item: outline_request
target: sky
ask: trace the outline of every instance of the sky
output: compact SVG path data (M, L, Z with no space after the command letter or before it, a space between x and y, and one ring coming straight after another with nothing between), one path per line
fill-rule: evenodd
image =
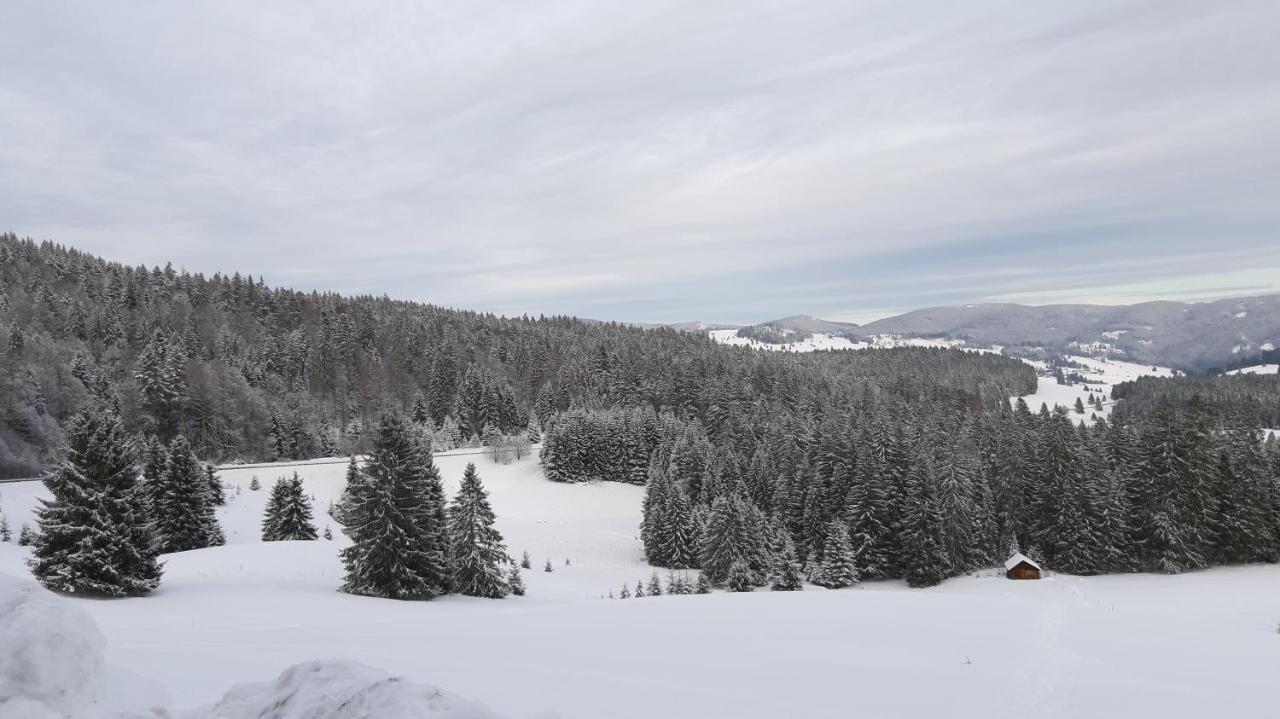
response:
M1131 303L1153 299L1203 299L1280 291L1280 4L1274 0L1025 2L715 2L238 2L62 2L0 3L0 228L131 263L261 275L272 285L381 295L509 314L564 314L628 321L756 322L799 313L855 322L926 306L986 301Z

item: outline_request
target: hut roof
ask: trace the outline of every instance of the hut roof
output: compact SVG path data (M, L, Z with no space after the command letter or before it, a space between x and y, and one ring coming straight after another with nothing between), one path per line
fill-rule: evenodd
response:
M1004 563L1006 571L1013 569L1017 565L1025 562L1038 570L1041 569L1039 564L1024 555L1020 553L1016 553Z

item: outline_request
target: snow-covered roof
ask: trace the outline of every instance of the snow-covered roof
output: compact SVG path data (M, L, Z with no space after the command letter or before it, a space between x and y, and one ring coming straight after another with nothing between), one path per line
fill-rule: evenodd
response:
M1020 553L1016 553L1004 563L1006 571L1011 569L1020 564L1025 562L1038 570L1041 569L1039 564L1024 555Z

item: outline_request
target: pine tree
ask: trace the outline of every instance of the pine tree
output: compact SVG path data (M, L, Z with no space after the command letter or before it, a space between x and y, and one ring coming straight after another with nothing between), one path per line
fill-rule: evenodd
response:
M260 481L256 475L251 478L251 481L248 488L252 491L256 491L260 490L261 486Z
M209 488L210 501L216 506L222 506L226 504L226 500L224 488L212 464L205 464L205 472Z
M724 584L726 589L732 592L750 592L754 590L756 584L755 579L748 564L742 560L735 560L729 567Z
M513 562L510 565L506 581L511 594L515 596L524 596L526 591L523 579L520 570L520 566Z
M803 590L803 583L801 579L801 568L795 552L794 544L784 529L779 532L783 540L780 550L775 554L771 590L776 591L798 591Z
M468 463L457 495L449 510L449 523L453 552L455 590L465 595L489 598L502 598L510 592L501 566L509 561L501 535L494 526L495 517L474 464Z
M322 536L326 540L333 540L333 534L330 526L326 525L325 529Z
M291 478L280 478L273 487L271 496L267 505L262 526L262 541L292 541L317 539L317 533L312 521L312 507L303 487L302 481L296 471Z
M950 561L942 546L942 519L934 492L932 475L927 461L919 458L909 477L906 491L902 535L902 558L905 578L910 587L924 587L936 585L946 578Z
M169 446L166 466L153 495L153 517L157 546L163 554L220 545L225 541L217 521L214 505L210 498L207 477L185 438L179 434Z
M694 594L709 594L711 591L711 584L704 573L699 572L695 585Z
M430 599L448 591L451 583L448 544L448 528L444 518L443 492L438 471L402 419L393 413L380 418L374 433L372 450L356 481L347 485L348 496L341 511L345 531L353 543L341 551L347 575L341 590L349 593L396 599Z
M627 599L631 598L631 593L627 585L624 583L618 595L618 599Z
M550 559L547 558L544 565L544 573L552 573L554 570Z
M12 540L12 532L7 519L4 515L0 515L0 541L9 542Z
M663 593L661 580L655 570L651 575L647 588L648 594L651 596L661 596Z
M831 589L844 588L857 583L859 578L856 566L856 554L849 539L847 526L838 521L833 521L827 526L821 562L810 578L813 583Z
M531 569L531 564L530 557L528 551L524 551L522 554L522 558L520 563L520 567L527 570Z
M28 561L35 576L44 586L57 591L86 593L107 596L142 596L159 586L161 572L147 524L144 498L138 484L132 453L118 415L113 411L91 406L74 417L67 426L67 459L45 478L44 482L53 499L43 500L36 512L40 533L32 535L24 524L19 544L33 544L33 557Z
M20 529L17 544L20 546L29 546L34 543L38 535L25 522Z
M643 598L647 595L645 591L644 584L642 581L637 581L635 587L633 595L636 598Z

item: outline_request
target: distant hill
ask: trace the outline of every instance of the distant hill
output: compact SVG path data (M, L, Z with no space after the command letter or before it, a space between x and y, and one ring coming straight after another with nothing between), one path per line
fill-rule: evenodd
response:
M855 336L859 328L856 324L843 322L829 321L807 315L796 315L745 327L738 329L738 336L773 344L787 343L801 341L811 338L815 334L826 334L834 336L849 337Z
M1037 347L1052 351L1087 351L1108 353L1129 360L1195 371L1244 366L1280 347L1280 294L1197 303L1161 301L1122 306L1075 304L1032 306L1009 303L978 304L927 308L861 325L829 321L803 315L774 320L739 329L739 335L770 343L784 343L802 340L819 333L856 339L877 335L958 339L981 346Z

